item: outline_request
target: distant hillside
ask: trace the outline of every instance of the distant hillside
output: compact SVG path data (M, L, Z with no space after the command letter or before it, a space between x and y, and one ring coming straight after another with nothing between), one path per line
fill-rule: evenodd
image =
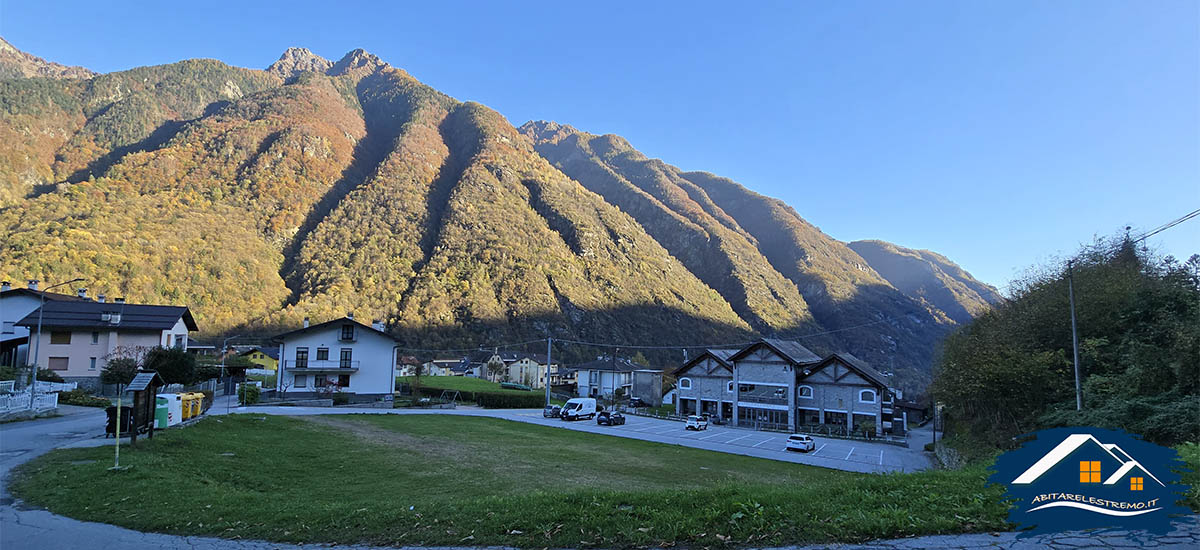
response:
M936 344L969 312L980 311L973 295L958 291L949 301L934 300L929 286L898 284L887 271L802 219L790 206L713 174L688 172L643 155L620 137L591 135L551 122L528 123L519 130L486 106L451 98L361 49L334 62L294 47L266 70L240 69L212 60L194 60L82 78L0 78L0 242L5 242L0 277L17 281L34 277L50 283L83 276L92 291L137 301L190 304L204 333L263 334L354 312L360 319L381 319L408 343L422 347L453 347L546 337L661 345L741 342L758 335L795 336L817 351L849 351L896 375L896 383L915 388L926 384ZM955 281L974 281L943 258L939 268ZM665 364L682 359L681 353L647 353ZM566 350L581 357L597 352L579 347Z
M975 279L963 269L942 255L926 250L913 250L882 241L869 240L850 242L849 247L858 253L877 272L895 287L909 296L923 300L932 306L944 312L957 323L966 323L1003 300L997 289Z

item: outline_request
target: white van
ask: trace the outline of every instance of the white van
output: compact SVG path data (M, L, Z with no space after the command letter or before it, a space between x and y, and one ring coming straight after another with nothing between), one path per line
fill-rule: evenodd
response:
M565 421L570 420L591 419L595 417L597 410L596 399L592 398L572 398L565 403L560 413L560 418Z

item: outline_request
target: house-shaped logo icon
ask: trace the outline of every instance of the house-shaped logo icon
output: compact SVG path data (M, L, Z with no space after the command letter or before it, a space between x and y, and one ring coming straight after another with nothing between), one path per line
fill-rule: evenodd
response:
M1112 527L1151 529L1167 529L1170 523L1169 516L1188 509L1178 505L1178 493L1182 485L1177 469L1182 463L1175 450L1150 443L1120 431L1081 427L1049 429L1029 435L1022 446L999 456L994 467L996 472L989 481L1007 486L1006 497L1018 504L1010 510L1010 522L1032 526L1039 531Z

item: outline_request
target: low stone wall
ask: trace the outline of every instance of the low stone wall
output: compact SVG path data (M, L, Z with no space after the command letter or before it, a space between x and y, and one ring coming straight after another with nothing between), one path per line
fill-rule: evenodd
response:
M966 461L956 450L945 445L940 440L934 447L934 453L942 467L948 469L958 469L963 467Z
M292 406L315 407L333 407L333 399L289 399L291 400L271 401L263 401L255 404L252 406Z

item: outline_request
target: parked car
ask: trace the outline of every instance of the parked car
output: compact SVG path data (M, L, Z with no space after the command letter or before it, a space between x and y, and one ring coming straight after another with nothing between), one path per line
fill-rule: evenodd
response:
M572 398L565 403L560 413L560 418L565 421L585 419L591 419L595 417L597 410L595 398Z
M708 426L708 422L705 418L694 415L688 417L685 427L685 430L706 430Z
M640 398L638 397L631 397L629 401L629 406L633 408L640 408L649 407L649 404Z
M560 416L562 407L555 405L550 405L544 408L543 414L544 418L557 418Z
M598 425L606 425L611 426L620 425L624 425L626 420L623 414L613 411L602 411L597 414L596 421Z
M498 386L503 389L519 390L526 391L532 391L532 387L523 384L507 382L503 382Z
M815 442L810 436L803 434L793 434L788 437L786 444L785 450L791 451L812 452L815 448Z

